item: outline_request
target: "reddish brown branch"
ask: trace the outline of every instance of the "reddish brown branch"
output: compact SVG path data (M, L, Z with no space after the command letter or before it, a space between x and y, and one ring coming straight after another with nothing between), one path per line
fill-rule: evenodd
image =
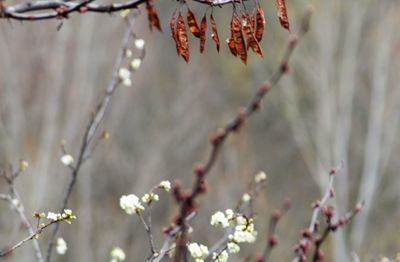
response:
M279 209L274 210L270 218L267 237L268 237L266 246L264 250L263 255L261 259L256 261L258 261L263 262L268 260L273 248L278 244L278 237L276 234L276 230L278 223L282 217L290 208L290 200L285 200L285 201L281 208Z
M181 193L181 189L177 194L176 199L180 206L180 212L178 217L175 222L181 229L181 235L177 240L177 249L175 261L180 261L181 257L178 256L184 253L180 248L186 249L186 245L181 244L185 242L185 217L196 209L196 199L200 194L205 192L205 178L211 170L218 156L220 150L229 135L238 131L242 126L247 118L253 115L260 107L262 100L265 96L280 80L288 71L288 62L298 42L304 35L308 31L310 18L312 11L310 8L304 18L299 31L298 35L289 36L288 44L285 52L277 70L270 79L262 83L246 108L241 108L235 118L231 121L223 128L219 129L210 136L210 142L212 146L211 152L205 164L197 164L194 170L196 177L192 190L188 193Z
M317 236L314 240L315 244L315 248L313 257L312 261L315 262L321 262L323 261L325 256L322 250L321 249L322 244L324 243L331 232L334 232L340 228L348 224L353 220L354 216L358 214L361 210L364 205L364 203L363 202L358 204L354 207L352 211L351 211L343 217L339 219L336 223L332 223L330 219L327 220L328 224L321 236Z

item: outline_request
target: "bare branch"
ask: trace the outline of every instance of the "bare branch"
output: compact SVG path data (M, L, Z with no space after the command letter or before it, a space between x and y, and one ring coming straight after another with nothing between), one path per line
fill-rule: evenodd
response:
M104 13L112 13L128 9L133 9L137 8L142 4L146 2L146 0L133 0L122 3L114 3L106 5L95 4L91 3L93 0L81 2L73 1L63 1L57 0L53 1L43 0L44 1L31 2L5 7L2 14L1 13L0 18L5 18L17 20L33 21L64 18L68 18L69 14L75 13L82 14L87 12ZM194 0L192 1L211 6L220 6L236 2L238 3L243 1L237 0L216 0L212 1L206 0ZM39 13L33 13L40 11L46 11L51 9L51 11Z
M94 114L90 119L83 136L76 165L71 170L71 179L67 189L67 192L63 201L61 210L67 208L70 196L75 185L81 168L85 161L85 160L89 158L92 151L90 145L95 136L99 126L102 122L108 109L112 96L120 83L120 80L118 76L118 70L122 67L124 60L125 50L128 45L129 41L133 34L133 26L135 17L128 23L129 25L123 37L119 54L113 71L111 80L100 103L98 105ZM50 238L47 250L46 260L47 262L51 261L51 255L56 235L59 229L59 224L56 224Z
M7 175L7 171L3 173L3 176L7 182L9 187L10 194L0 194L0 199L7 201L12 209L16 212L25 228L27 229L28 233L32 236L35 232L32 226L25 213L25 209L21 199L16 189L14 184L14 180L23 172L24 168L21 168L21 163L25 165L26 162L21 162L20 167L14 174L10 169L10 175ZM34 238L32 243L36 258L37 262L44 262L43 256L40 249L39 242ZM9 252L4 253L0 252L0 256L6 256ZM14 249L31 239L27 239L21 243L16 247Z

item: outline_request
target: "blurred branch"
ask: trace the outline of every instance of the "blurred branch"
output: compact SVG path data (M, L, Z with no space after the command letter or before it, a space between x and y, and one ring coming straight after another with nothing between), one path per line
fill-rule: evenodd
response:
M17 172L13 173L11 166L9 172L9 176L7 171L3 171L2 176L6 181L9 187L10 194L0 194L0 199L8 202L11 208L16 212L20 219L22 224L27 230L30 236L4 252L0 252L0 257L5 256L29 240L33 239L32 243L37 261L40 262L44 262L43 257L40 249L39 242L31 237L36 233L33 228L25 213L25 209L21 199L15 187L14 182L17 177L22 173L27 166L27 162L21 160L20 166Z
M83 137L78 156L76 165L74 166L68 165L71 169L71 179L65 196L63 201L61 210L67 208L70 197L77 180L78 175L85 160L89 158L92 151L90 146L96 134L97 129L102 122L109 106L113 94L120 83L119 74L118 76L119 70L122 66L124 61L125 51L129 43L129 39L133 34L133 27L135 15L130 22L126 31L123 37L121 46L113 72L111 80L100 103L98 105L95 112L90 119ZM59 224L56 224L49 240L47 251L46 260L47 262L51 261L51 255L56 235L59 229Z
M60 0L51 1L43 0L45 1L30 2L6 7L2 7L2 11L0 14L0 18L6 18L11 19L32 21L52 19L67 18L72 13L79 13L81 14L89 12L102 13L112 13L128 9L133 9L137 8L142 4L147 2L147 0L134 0L121 3L115 3L104 5L90 3L95 0L89 0L81 2L75 1L58 1ZM220 6L236 2L239 3L243 1L239 0L194 0L192 1L211 6ZM31 12L43 11L47 10L51 10L53 11L38 13L33 13Z
M278 223L282 217L283 216L285 215L290 208L290 204L291 205L289 200L285 200L285 201L280 209L277 209L273 211L271 216L270 219L268 230L268 236L267 234L268 240L262 256L262 259L256 261L268 261L268 259L273 249L278 243L278 237L276 234L276 230Z
M315 262L321 261L324 256L323 252L320 248L325 241L329 235L330 233L335 231L339 228L351 222L356 214L360 212L364 204L363 202L359 204L358 204L354 207L352 211L345 215L343 218L339 219L337 223L332 223L330 219L328 217L328 224L323 233L321 237L317 237L315 240L315 249L312 261Z

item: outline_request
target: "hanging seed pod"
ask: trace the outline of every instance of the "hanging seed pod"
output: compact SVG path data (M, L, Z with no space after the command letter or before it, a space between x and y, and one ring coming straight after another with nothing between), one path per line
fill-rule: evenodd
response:
M256 24L255 37L258 42L261 42L265 28L265 19L264 12L261 6L258 6L258 7L255 14L255 22Z
M176 36L178 44L178 52L184 59L187 63L189 60L190 55L189 50L189 46L186 28L183 17L180 13L177 20L176 31Z
M283 27L289 31L290 31L290 26L288 18L287 9L286 5L285 0L276 0L277 9L278 13L278 16L280 23L282 26Z
M219 52L220 46L220 42L216 23L212 14L210 16L210 20L212 28L212 38L215 43L217 51Z
M152 30L153 27L157 28L160 32L161 30L162 32L160 22L155 8L154 5L153 0L147 0L146 3L146 8L148 16L150 30Z
M233 33L233 37L238 55L243 63L246 64L247 62L247 54L245 42L243 35L242 28L242 24L240 18L236 15L234 15L231 22L231 32Z
M226 40L226 41L231 52L236 58L237 54L238 56L237 51L234 39L232 37Z
M253 52L254 52L260 56L263 57L263 53L261 48L258 42L255 37L254 33L254 29L252 27L251 20L249 16L247 15L243 15L242 18L243 31L245 35L247 44L247 51L250 47L251 48Z
M195 16L191 10L189 9L187 13L187 20L189 27L190 30L193 35L198 38L200 37L200 32L198 24L197 24Z
M176 45L177 54L179 55L179 42L177 38L177 30L175 28L176 13L176 9L173 14L169 23L170 28L171 32L171 35Z
M206 37L207 23L206 15L204 15L201 21L200 26L200 53L203 53L205 48Z

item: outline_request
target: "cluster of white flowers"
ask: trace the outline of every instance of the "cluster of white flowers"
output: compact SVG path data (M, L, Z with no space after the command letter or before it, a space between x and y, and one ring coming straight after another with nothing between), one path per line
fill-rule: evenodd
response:
M159 200L159 196L156 194L152 192L148 193L147 193L142 197L142 201L147 204L149 205L150 204L154 201L155 202L157 202Z
M131 195L123 195L120 199L120 206L127 214L131 215L135 213L139 213L143 211L145 209L144 207L137 196L133 194L129 194Z
M213 257L214 261L223 262L227 261L231 252L231 254L238 253L240 249L239 243L251 243L255 242L257 236L257 232L254 227L253 218L247 218L241 214L235 213L231 209L227 209L225 212L219 211L212 215L211 219L210 224L215 227L226 228L230 226L235 229L228 237L229 240L226 247L218 252L213 252Z
M121 196L120 201L120 206L127 214L131 215L135 213L138 214L146 209L143 204L143 203L148 205L149 206L152 202L156 202L159 201L159 195L154 192L153 191L158 188L162 189L167 192L169 192L171 188L171 183L168 181L162 181L155 187L149 192L145 194L140 198L137 196L133 194L125 195Z
M72 220L76 220L76 216L71 212L73 211L69 209L65 209L63 213L61 215L60 213L48 212L47 217L47 219L54 221L64 221L71 225L71 223ZM41 217L42 219L45 215L43 213L38 215Z
M213 256L213 260L217 262L224 262L228 261L229 255L227 251L225 250L222 251L218 253L214 253Z
M123 85L127 86L131 86L132 84L131 78L132 72L138 70L142 63L142 59L140 58L135 58L133 59L132 59L129 65L129 68L121 67L118 72L118 76ZM142 39L137 39L134 41L134 45L137 50L143 50L145 46L145 41ZM126 48L124 54L125 58L131 59L133 55L133 54L132 50Z
M127 86L131 86L132 82L131 81L131 71L129 69L122 67L119 70L118 74L119 78L123 85Z
M111 256L110 262L120 262L125 260L126 258L125 252L120 248L118 247L113 247L110 253L110 258Z
M215 227L220 227L225 228L229 226L230 224L228 219L223 212L219 211L217 212L211 216L211 219L210 224Z
M208 247L204 245L193 242L193 243L188 244L187 247L191 255L195 260L197 262L203 262L205 258L209 253Z
M166 181L161 181L159 185L159 188L162 188L165 192L169 192L171 188L171 183L169 181L165 180Z
M63 238L58 238L56 244L56 250L57 254L62 255L64 255L66 253L67 249L67 244Z
M254 226L253 219L244 217L244 216L239 215L237 216L236 217L236 224L234 233L229 236L229 238L232 242L239 243L251 243L255 242L257 236L257 232L254 228Z

